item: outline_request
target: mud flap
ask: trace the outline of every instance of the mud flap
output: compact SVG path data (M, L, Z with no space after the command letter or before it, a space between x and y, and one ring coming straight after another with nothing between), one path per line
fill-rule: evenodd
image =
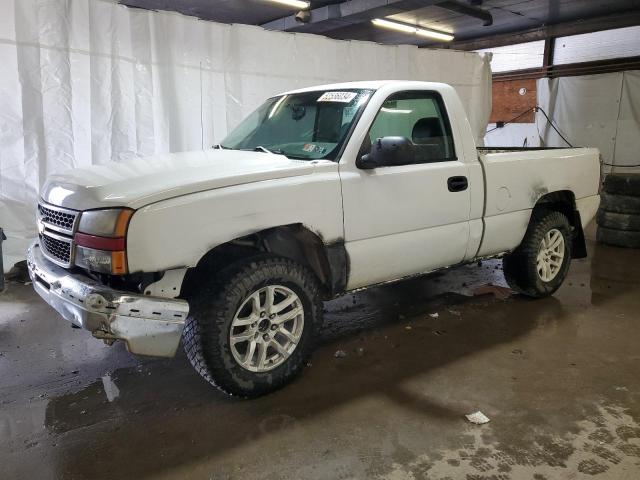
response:
M585 239L583 230L579 211L574 210L574 214L572 224L574 225L574 229L572 239L572 258L575 259L586 258L587 256L586 240Z

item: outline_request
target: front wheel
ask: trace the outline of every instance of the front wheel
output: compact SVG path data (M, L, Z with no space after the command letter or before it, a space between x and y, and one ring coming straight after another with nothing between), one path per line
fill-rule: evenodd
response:
M184 345L187 356L195 369L210 383L227 393L244 397L255 397L278 389L293 379L306 364L313 349L315 333L322 321L322 304L320 300L318 281L313 273L303 266L285 258L265 255L234 264L203 285L190 300L191 311L185 326Z
M531 297L539 298L551 295L559 288L566 276L570 265L572 241L571 227L566 216L559 212L542 211L533 213L529 226L522 242L518 248L504 258L503 263L504 275L510 287L518 292Z

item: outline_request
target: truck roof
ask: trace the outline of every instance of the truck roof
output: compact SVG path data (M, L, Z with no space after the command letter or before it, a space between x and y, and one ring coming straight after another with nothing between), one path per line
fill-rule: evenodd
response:
M418 86L434 88L450 87L447 84L435 82L428 82L409 80L373 80L371 81L362 81L346 82L313 86L303 88L280 93L281 95L298 93L321 90L352 89L369 89L376 90L384 86L391 85L401 85L405 84L409 88L414 88Z

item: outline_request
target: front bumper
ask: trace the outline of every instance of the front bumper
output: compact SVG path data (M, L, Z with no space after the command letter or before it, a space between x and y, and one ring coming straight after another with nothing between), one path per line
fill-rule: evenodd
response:
M27 260L30 278L37 293L66 320L81 328L91 331L95 337L109 341L120 340L125 341L129 351L136 354L168 357L175 356L189 308L188 303L184 300L141 295L112 289L80 273L73 273L52 263L44 257L36 240L27 251Z

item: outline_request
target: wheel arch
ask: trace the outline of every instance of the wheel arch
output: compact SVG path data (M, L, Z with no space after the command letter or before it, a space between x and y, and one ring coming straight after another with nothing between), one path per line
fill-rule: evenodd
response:
M548 210L557 211L564 214L567 218L572 228L572 258L585 258L587 255L586 243L579 211L577 209L575 196L573 192L569 190L561 190L550 192L543 195L538 199L533 209L532 215L538 211L543 210Z
M301 223L297 223L269 228L236 238L213 248L204 254L195 267L189 268L182 285L181 296L187 298L197 287L203 276L208 276L239 260L262 253L270 253L296 261L312 270L320 282L324 298L330 298L345 291L348 277L348 257L342 239L326 244L320 235Z

